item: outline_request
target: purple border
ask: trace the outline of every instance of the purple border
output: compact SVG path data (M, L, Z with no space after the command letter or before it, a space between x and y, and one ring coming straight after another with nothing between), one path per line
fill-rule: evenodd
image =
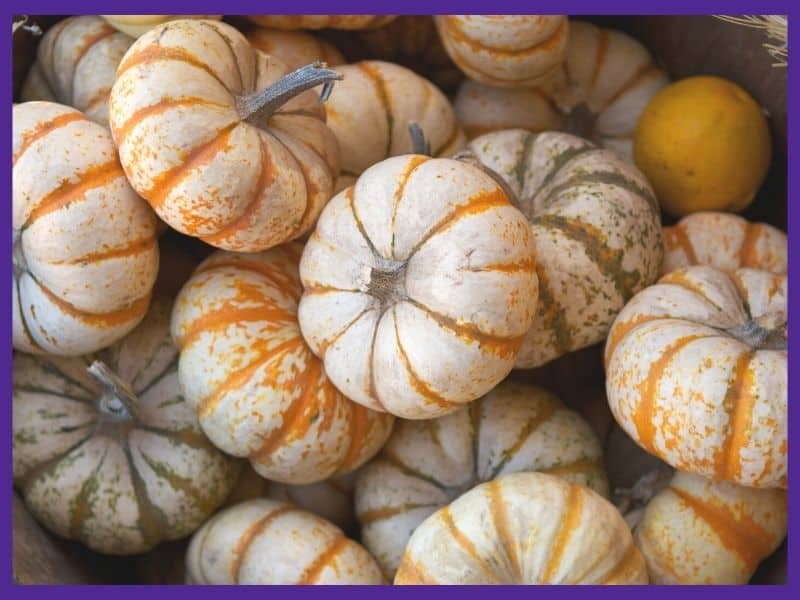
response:
M539 0L535 2L520 0L465 0L454 2L412 0L381 2L379 11L376 0L294 0L290 3L196 0L146 0L113 2L93 0L73 4L72 14L171 12L176 14L221 13L232 15L269 11L274 14L326 14L334 10L341 14L379 13L396 14L488 13L591 14L773 14L800 15L800 8L794 0L735 0L653 1L645 3L641 0ZM54 593L107 598L110 591L117 598L134 600L142 590L158 595L195 599L233 592L239 597L263 594L265 590L245 587L208 588L179 586L82 586L74 591L68 586L15 586L12 582L12 529L11 444L7 441L2 447L2 476L6 482L0 502L2 544L0 548L1 577L0 588L3 597L31 597ZM667 598L676 593L724 594L729 597L752 597L763 594L773 597L800 597L800 557L790 543L788 555L788 584L781 586L745 586L731 587L701 586L685 589L674 586L653 586L644 591L639 588L547 588L547 594L564 595L591 594L593 598L639 597L643 593ZM800 270L800 260L794 260L794 251L798 246L792 233L800 228L800 209L795 204L800 198L795 191L799 177L790 167L798 149L798 121L789 114L788 121L789 190L788 213L789 247L789 303L793 304ZM5 398L6 440L11 440L11 261L5 260L0 275L4 290L1 302L4 312L0 337L9 341L0 358L0 384ZM267 591L271 594L298 596L323 595L341 598L372 596L376 589L356 586L307 588L276 586ZM14 14L64 14L67 2L51 0L8 0L1 8L8 24ZM5 164L11 164L11 85L7 85L7 115L2 124L4 139L3 152ZM378 591L383 596L433 596L439 592L433 588L384 587ZM789 537L795 540L800 533L797 515L800 511L799 496L789 491L789 529L796 531ZM2 216L2 240L11 255L11 202L7 199ZM11 35L3 41L2 58L6 81L10 84L12 68ZM798 410L789 410L790 454L794 456L798 443L793 433L800 428ZM788 106L800 102L797 77L794 69L789 68ZM524 587L504 587L501 594L518 597L543 593L543 589L531 590ZM487 592L481 586L460 587L456 593L479 599ZM793 487L800 477L795 461L789 460L789 477ZM11 198L11 174L10 170L2 172L6 198ZM789 341L791 357L800 352L800 338L792 337ZM790 399L798 385L798 376L789 368ZM798 38L792 25L789 32L791 46ZM792 306L791 314L800 308Z

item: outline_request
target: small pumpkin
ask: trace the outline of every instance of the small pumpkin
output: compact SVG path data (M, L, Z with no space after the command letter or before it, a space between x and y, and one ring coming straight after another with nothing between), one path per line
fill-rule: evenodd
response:
M634 540L645 559L651 583L657 584L734 585L748 583L759 563L775 551L787 534L787 506L786 493L781 490L761 490L723 482L715 482L692 474L677 472L668 487L650 500L639 523L634 531Z
M97 16L77 16L64 19L46 32L37 48L37 59L32 66L21 90L20 97L22 101L43 100L57 102L75 107L92 120L104 125L108 123L108 98L118 65L127 50L133 42L133 38L117 31Z
M434 418L455 410L489 391L508 374L532 321L537 301L537 281L530 227L522 214L512 206L500 184L483 170L464 162L413 154L386 159L365 171L354 185L335 196L326 207L302 254L300 273L304 289L298 313L302 334L315 354L324 360L326 374L340 391L355 402L408 419Z
M264 497L291 503L302 509L319 516L347 531L353 530L356 523L353 504L353 493L358 470L315 483L300 485L285 484L265 479L249 467L245 467L242 472L232 493L225 502L228 506L247 500Z
M136 39L151 29L166 22L178 19L221 19L222 15L101 15L107 22L118 30Z
M444 15L434 17L443 45L452 59L467 76L476 81L497 87L533 87L548 79L558 68L563 59L566 50L569 26L567 17L562 15Z
M671 272L635 296L619 314L610 331L605 351L608 401L617 422L640 446L679 470L751 487L786 487L787 425L786 276L752 269L739 269L729 274L708 266L691 266Z
M119 163L112 139L107 130L74 109L51 102L26 102L13 106L13 129L13 344L15 349L30 353L46 353L75 356L95 351L120 339L137 325L146 313L158 268L158 248L155 236L156 219L148 206L131 188Z
M260 251L300 236L310 229L331 192L339 169L336 138L327 126L318 95L309 88L337 79L337 74L314 64L288 75L283 63L252 48L242 34L224 23L202 20L179 20L160 25L141 36L130 48L119 67L110 100L110 124L122 164L131 183L169 226L219 248L245 252ZM176 93L175 81L182 82Z
M393 21L396 17L388 15L248 15L248 19L257 24L266 27L285 30L310 29L314 30L326 28L350 30L370 29L380 27Z
M535 249L540 298L533 326L527 334L516 362L516 368L537 367L568 353L604 340L614 318L631 296L657 279L663 256L662 230L657 202L647 181L632 165L609 150L599 148L589 141L568 134L551 132L535 134L522 130L508 130L484 135L472 141L468 148L477 160L502 178L515 196L515 203L530 221Z
M301 585L348 584L375 585L383 583L380 571L373 559L359 544L347 538L339 528L323 519L289 504L269 499L253 499L225 509L208 521L192 538L186 557L186 577L189 584L220 584L261 585L270 584Z
M512 473L479 485L427 518L411 536L394 581L395 585L446 584L647 584L645 564L622 517L614 506L596 492L553 475L538 473Z
M449 102L442 92L427 80L407 68L387 62L370 60L344 66L337 69L344 79L335 86L325 106L328 124L336 136L341 150L342 164L342 175L337 186L338 191L354 183L356 177L368 168L386 158L411 153L413 141L408 130L410 122L417 123L424 133L434 156L449 156L464 147L465 138Z
M454 102L454 109L469 138L500 129L521 128L533 132L559 130L578 135L614 151L632 162L633 135L640 116L650 99L669 82L666 73L656 66L650 52L636 40L619 31L597 27L585 22L571 21L565 59L558 71L551 79L535 87L502 89L474 82L464 82Z
M97 354L71 358L15 354L13 364L13 454L15 485L21 490L28 508L45 527L61 536L80 541L96 551L109 554L134 554L146 551L163 541L181 538L196 530L223 501L230 491L238 473L238 465L215 448L201 432L193 411L181 395L177 374L177 351L169 337L169 302L157 298L143 322L124 339Z
M708 265L730 272L743 267L768 271L778 274L787 273L788 246L786 234L770 224L750 222L740 216L721 212L700 212L686 216L673 226L664 228L664 239L665 251L662 274L690 265Z
M342 65L346 62L341 53L331 44L323 39L303 31L288 31L256 27L247 32L246 37L252 47L283 62L290 72L320 60L330 66Z
M320 363L301 337L296 310L301 291L297 270L300 246L291 243L261 254L214 253L198 267L177 298L172 318L172 335L180 350L179 375L187 402L197 411L201 426L213 443L230 455L249 458L251 465L262 477L286 483L312 483L354 470L377 452L389 436L394 419L351 402L333 387Z
M411 533L427 517L479 483L513 472L535 471L555 474L575 483L586 485L604 496L608 496L608 483L604 472L601 447L589 424L542 388L506 380L480 399L459 411L438 419L423 421L400 421L382 452L363 468L357 481L355 499L357 516L362 526L362 542L373 555L388 578L393 578Z

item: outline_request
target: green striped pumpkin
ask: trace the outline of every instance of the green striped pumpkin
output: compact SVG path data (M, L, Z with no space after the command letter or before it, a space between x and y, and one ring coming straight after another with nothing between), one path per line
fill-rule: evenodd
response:
M551 132L537 134L515 129L486 134L472 141L468 148L482 164L501 176L516 197L516 205L531 222L536 250L539 285L539 302L534 323L524 342L516 363L517 368L537 367L567 353L598 343L604 339L616 315L630 298L657 278L663 257L663 244L659 207L650 185L639 171L611 151L599 148L587 140L567 134Z
M604 470L601 447L590 426L576 413L568 409L553 395L539 387L507 380L483 397L455 413L436 419L424 421L397 421L394 432L379 457L364 467L356 483L356 513L362 527L362 542L375 557L387 578L393 577L410 536L423 520L473 486L508 473L523 471L547 472L589 487L604 496L608 496L608 484Z
M177 373L177 351L169 336L169 303L156 300L142 323L124 339L100 353L71 358L15 354L13 364L13 456L14 480L32 514L50 530L63 537L79 540L98 552L113 554L132 554L144 552L162 541L184 537L197 529L227 497L239 472L238 463L216 450L201 432L192 408L186 404L179 389Z

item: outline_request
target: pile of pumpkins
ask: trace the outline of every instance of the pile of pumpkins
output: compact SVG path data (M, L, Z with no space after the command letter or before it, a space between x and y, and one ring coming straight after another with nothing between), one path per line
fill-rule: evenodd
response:
M653 176L636 130L669 80L644 47L626 34L562 16L257 16L223 21L219 15L68 17L47 31L13 114L13 448L15 485L33 516L50 531L106 554L131 555L192 535L184 563L187 584L540 584L744 583L785 538L787 470L786 235L772 226L670 201L677 225L662 228L662 174ZM636 505L615 503L594 425L542 387L509 377L603 342L607 401L614 418L635 443L673 469L643 480ZM347 64L335 46L307 31L323 27L387 40L381 58ZM159 252L159 238L169 228L216 249L195 268ZM431 71L447 81L456 68L468 76L450 100L435 83L390 59L413 52L439 60ZM717 206L737 210L751 201L764 172L747 193ZM439 50L399 43L416 35ZM360 542L344 533L357 520Z

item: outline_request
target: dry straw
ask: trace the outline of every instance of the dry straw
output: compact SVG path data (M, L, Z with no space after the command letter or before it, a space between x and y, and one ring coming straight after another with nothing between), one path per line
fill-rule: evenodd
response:
M763 30L768 41L762 45L776 61L772 66L785 68L788 64L788 22L786 16L778 15L747 15L737 16L715 15L714 16L727 22L739 25Z

